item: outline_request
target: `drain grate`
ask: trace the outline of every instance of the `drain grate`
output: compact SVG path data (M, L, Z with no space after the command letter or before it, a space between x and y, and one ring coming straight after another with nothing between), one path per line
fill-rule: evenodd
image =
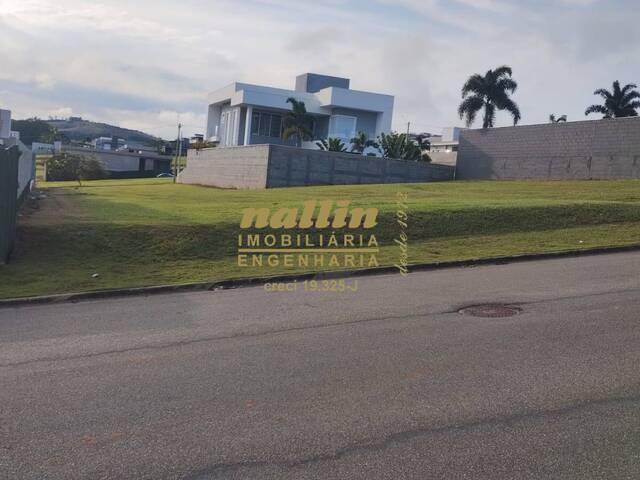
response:
M515 306L500 304L485 304L481 305L470 306L460 309L458 313L471 316L487 318L500 318L513 316L518 314L523 310L520 308Z

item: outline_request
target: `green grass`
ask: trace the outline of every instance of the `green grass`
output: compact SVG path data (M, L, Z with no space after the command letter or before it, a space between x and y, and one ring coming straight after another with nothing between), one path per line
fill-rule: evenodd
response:
M640 181L510 182L457 182L422 184L314 187L248 191L227 190L173 184L171 179L134 179L85 182L79 189L73 182L38 183L48 196L40 210L21 218L19 248L11 263L0 267L0 298L123 287L177 283L274 274L293 271L284 267L253 269L237 267L236 242L242 209L249 207L300 207L303 201L311 199L351 200L354 206L374 206L380 209L376 234L381 245L378 261L386 266L396 262L400 252L393 242L399 231L394 219L396 191L407 191L410 216L408 232L411 263L442 261L609 246L640 244Z

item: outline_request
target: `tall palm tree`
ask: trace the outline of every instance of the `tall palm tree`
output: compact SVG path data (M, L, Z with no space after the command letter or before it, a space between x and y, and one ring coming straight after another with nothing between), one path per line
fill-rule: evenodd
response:
M301 147L303 141L313 139L313 120L312 116L308 114L304 102L299 101L292 97L289 97L286 102L292 104L292 110L286 113L283 119L284 129L282 136L286 140L292 137L296 139L296 146Z
M640 108L640 93L636 89L638 85L632 84L628 84L621 88L619 81L613 81L613 91L611 92L605 89L599 89L594 92L594 95L600 95L604 100L604 105L592 105L585 110L585 116L594 113L600 113L604 115L603 118L616 118L623 117L638 116L637 108Z
M517 84L512 78L512 69L506 65L493 70L488 70L485 75L475 74L470 77L463 86L461 91L463 100L458 109L458 113L461 119L464 117L468 128L474 122L476 115L480 110L484 109L483 128L494 127L496 110L506 110L512 115L514 124L517 124L521 117L518 106L508 95L514 93L517 88Z

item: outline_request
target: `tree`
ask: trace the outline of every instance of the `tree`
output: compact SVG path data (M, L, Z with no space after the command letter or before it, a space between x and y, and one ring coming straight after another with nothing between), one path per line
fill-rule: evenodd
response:
M35 117L24 120L12 120L11 129L20 133L20 138L23 143L30 146L33 142L51 143L54 140L57 133L55 128L45 121Z
M378 144L374 140L370 140L365 132L359 130L355 137L350 140L351 144L351 152L359 154L363 154L365 150L370 147L377 149L379 148Z
M70 180L76 180L81 187L81 180L91 180L105 178L108 176L101 163L95 157L76 154L62 153L52 156L46 163L47 180L61 181Z
M320 150L326 151L339 152L347 152L346 146L341 139L337 138L330 138L316 142L316 144Z
M303 141L313 139L313 119L307 112L304 102L299 101L292 97L289 97L286 102L292 104L292 110L286 113L283 119L284 129L282 137L286 140L290 138L295 138L297 147L301 147Z
M427 162L431 162L431 158L428 153L430 151L431 145L430 140L431 134L427 133L422 133L418 134L410 134L409 139L417 144L421 151L421 157L422 161Z
M562 116L556 118L555 114L551 114L550 113L549 118L550 123L556 123L565 122L567 121L567 117L566 115L562 115Z
M636 89L638 85L632 84L628 84L621 88L619 81L613 81L613 91L611 92L605 89L599 89L594 92L594 95L600 95L604 100L604 105L592 105L585 110L585 116L594 113L602 113L604 119L625 117L638 116L636 109L640 108L640 93Z
M420 160L422 156L422 152L419 146L408 138L406 134L399 134L395 132L387 134L381 133L378 139L379 149L381 153L385 158L411 160Z
M431 145L430 140L431 134L427 133L422 133L418 134L410 134L409 139L415 142L419 146L422 151L426 151L430 150Z
M520 112L517 105L508 95L514 93L517 88L517 84L512 78L512 69L506 65L493 70L488 70L485 75L475 74L470 77L463 86L461 92L463 100L458 109L458 113L461 119L465 118L467 127L471 126L480 110L484 109L483 122L483 128L489 128L494 126L496 110L504 110L510 113L515 126L521 118Z

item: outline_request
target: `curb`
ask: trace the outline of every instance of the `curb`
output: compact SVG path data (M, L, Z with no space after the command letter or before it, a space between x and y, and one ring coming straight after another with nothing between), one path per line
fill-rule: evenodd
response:
M100 290L87 292L4 299L0 299L0 308L16 307L20 306L65 303L87 300L183 292L204 291L212 291L262 285L274 282L284 282L359 277L395 273L399 270L394 266L383 266L364 269L277 275L273 276L230 279L218 281L117 289ZM565 258L627 252L640 251L640 245L632 245L617 247L602 247L590 249L562 251L536 254L527 254L511 256L504 256L475 259L416 264L409 266L409 272L415 272L488 265L499 265L539 260Z

